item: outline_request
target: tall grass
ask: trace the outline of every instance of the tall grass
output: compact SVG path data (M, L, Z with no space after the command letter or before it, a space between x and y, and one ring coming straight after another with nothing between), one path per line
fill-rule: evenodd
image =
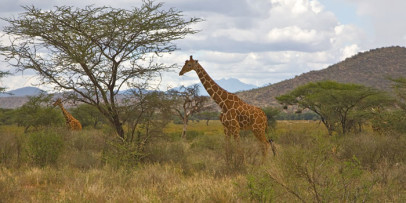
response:
M120 145L111 145L115 138L101 130L86 129L81 132L70 132L56 128L24 135L22 128L14 126L0 126L0 202L301 202L404 202L406 197L406 167L405 162L406 142L404 137L393 137L377 135L369 132L341 137L335 136L329 137L326 130L316 122L278 122L277 128L270 134L275 141L277 148L277 156L269 155L264 163L261 163L261 151L257 141L251 133L243 132L241 138L241 146L244 158L244 163L236 165L226 161L224 146L225 141L221 124L217 121L211 121L208 127L204 122L189 124L189 133L185 139L180 138L182 126L171 123L165 128L165 133L152 139L145 147L141 154L131 154L138 151L128 146L123 147L130 152L119 151ZM47 152L58 156L55 162L34 163L30 149L30 136L41 140L42 144L60 137L54 146L63 146Z

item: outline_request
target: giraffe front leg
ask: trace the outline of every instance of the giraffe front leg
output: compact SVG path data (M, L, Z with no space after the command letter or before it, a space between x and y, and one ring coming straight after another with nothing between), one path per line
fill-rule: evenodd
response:
M234 163L236 168L242 167L245 162L245 159L243 147L241 146L241 142L239 132L240 132L239 127L237 131L236 129L233 134L235 142L236 155L235 156L235 161Z
M226 120L225 114L222 112L220 115L220 121L222 122L224 130L225 138L225 159L227 164L231 163L232 157L232 152L231 139L231 135L229 130L227 126L228 122Z

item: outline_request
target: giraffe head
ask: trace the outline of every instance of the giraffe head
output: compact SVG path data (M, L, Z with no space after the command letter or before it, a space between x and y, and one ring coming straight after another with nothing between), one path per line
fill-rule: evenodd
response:
M198 65L198 60L195 60L191 57L193 56L190 56L190 60L186 60L185 64L179 74L180 76L192 70L196 70L196 69Z
M59 98L54 102L53 106L56 106L62 104L62 100Z

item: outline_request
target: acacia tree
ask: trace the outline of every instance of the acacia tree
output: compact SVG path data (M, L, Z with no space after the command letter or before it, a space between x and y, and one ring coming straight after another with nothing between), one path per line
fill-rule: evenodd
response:
M172 114L173 100L165 92L159 91L146 91L143 87L138 89L133 89L129 91L127 97L122 101L127 104L125 110L123 113L123 120L128 128L129 141L135 141L138 146L141 151L143 147L154 135L161 134L163 130L166 125L170 120Z
M10 45L1 47L1 54L6 57L6 61L19 70L35 70L39 75L43 84L53 85L67 93L67 98L96 106L114 127L120 137L125 138L119 111L119 105L116 96L122 88L136 86L139 81L148 81L153 77L159 76L159 73L175 66L155 63L156 57L161 57L163 53L174 52L177 48L173 41L183 38L187 35L197 33L188 26L199 21L196 17L185 21L181 12L173 9L164 10L161 3L157 4L146 0L140 7L129 10L106 7L97 7L89 6L83 9L75 8L66 6L56 7L52 10L41 10L34 7L22 7L26 10L16 18L1 18L10 24L3 29L5 33L10 36Z
M330 136L333 131L341 131L342 134L345 134L356 127L356 123L360 125L366 121L372 113L371 110L379 107L383 107L394 101L391 98L383 92L375 89L355 84L344 84L331 81L320 81L322 82L311 83L301 86L286 94L276 98L281 104L288 105L296 105L300 108L308 109L319 115L322 122L326 127Z
M406 112L406 77L399 77L401 78L392 79L394 78L389 79L393 82L394 82L393 87L398 99L397 105L398 104L402 110Z
M32 127L38 129L45 126L60 125L64 123L64 119L59 111L54 108L52 104L52 100L53 96L52 94L46 94L42 92L40 95L34 96L30 96L28 102L14 111L14 121L20 126L24 126L26 132Z
M173 100L177 101L178 105L173 105L175 106L175 110L177 114L181 119L183 123L183 126L182 137L186 137L186 132L190 116L201 111L203 109L204 105L205 102L208 101L208 97L202 96L199 95L199 86L200 85L196 84L194 86L188 87L182 86L179 91L175 90L170 91L170 93L174 99Z
M393 82L392 86L396 95L396 105L393 105L398 108L394 108L387 110L378 108L373 110L375 113L372 122L372 126L375 131L381 134L396 135L402 134L406 133L406 77L401 77L399 78L388 78Z

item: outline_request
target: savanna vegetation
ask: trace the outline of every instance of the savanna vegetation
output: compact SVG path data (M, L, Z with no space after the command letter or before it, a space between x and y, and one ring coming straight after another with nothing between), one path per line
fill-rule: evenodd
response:
M187 27L200 19L183 20L181 12L172 9L164 10L161 5L147 1L140 7L129 11L106 7L78 9L70 7L58 7L50 11L42 11L32 7L24 7L27 11L14 19L4 19L10 24L4 32L15 37L8 46L2 46L0 51L12 65L21 70L31 69L37 71L45 84L52 84L63 90L67 108L83 125L83 131L67 131L62 113L51 105L55 96L43 94L29 98L29 102L17 109L0 111L0 202L402 202L406 201L406 110L405 105L406 83L404 78L392 79L394 95L355 84L344 84L328 81L307 84L277 98L287 107L296 109L297 114L288 114L282 109L268 107L264 108L270 127L266 137L274 139L277 155L269 154L263 163L259 143L249 131L241 132L241 143L232 147L242 149L244 161L237 160L242 156L225 157L223 127L216 117L219 113L202 108L207 99L197 95L193 88L178 92L147 91L151 78L172 67L155 63L155 57L177 50L172 41L197 32ZM309 120L276 120L280 118L305 118ZM130 87L124 94L121 90L124 86Z
M307 202L320 201L354 201L379 202L383 201L402 202L406 197L405 136L383 135L378 134L369 129L359 134L329 137L326 128L317 121L279 121L271 135L277 144L277 155L268 157L266 163L260 165L261 155L257 141L248 133L242 133L242 146L246 162L242 165L226 165L224 154L224 138L220 121L211 121L208 127L204 122L194 122L189 124L189 131L186 139L181 138L183 124L168 123L161 133L153 137L140 152L136 146L117 141L110 133L115 132L106 127L96 129L89 127L80 132L67 132L64 127L49 127L39 130L24 133L24 128L13 125L1 125L0 130L0 201L5 202L38 201L72 201L76 202L125 201L140 202L171 201L224 202L247 201Z
M383 201L402 202L406 199L406 147L406 136L403 128L405 111L401 108L382 108L379 119L386 124L384 131L376 131L373 125L377 118L372 116L368 123L364 121L362 131L337 132L330 135L325 125L319 120L275 120L277 112L282 111L272 108L264 109L273 127L267 136L275 141L277 149L277 156L269 155L263 164L261 160L261 152L257 141L250 132L241 132L241 146L243 150L245 162L226 162L224 150L224 136L221 123L216 119L207 124L203 118L201 122L189 122L187 135L183 137L183 122L175 122L171 119L178 113L171 108L167 108L171 103L165 93L151 92L143 96L142 107L133 110L145 112L128 117L124 130L135 132L130 142L119 139L113 127L107 121L99 120L95 126L94 122L101 116L91 111L81 111L82 105L70 108L72 114L86 123L83 131L75 132L67 131L63 121L59 120L62 114L42 113L48 109L48 96L44 95L30 98L29 102L20 109L1 111L0 142L0 200L5 202L36 201L88 201L92 202L109 201L162 201L233 202L237 201L286 202L313 202L348 201L379 202ZM29 108L32 115L42 115L44 120L54 118L55 122L42 123L29 128L19 121L21 109ZM396 101L398 107L403 105L402 79L397 79L394 86L400 95ZM24 116L30 122L33 116ZM138 123L133 130L134 123Z

